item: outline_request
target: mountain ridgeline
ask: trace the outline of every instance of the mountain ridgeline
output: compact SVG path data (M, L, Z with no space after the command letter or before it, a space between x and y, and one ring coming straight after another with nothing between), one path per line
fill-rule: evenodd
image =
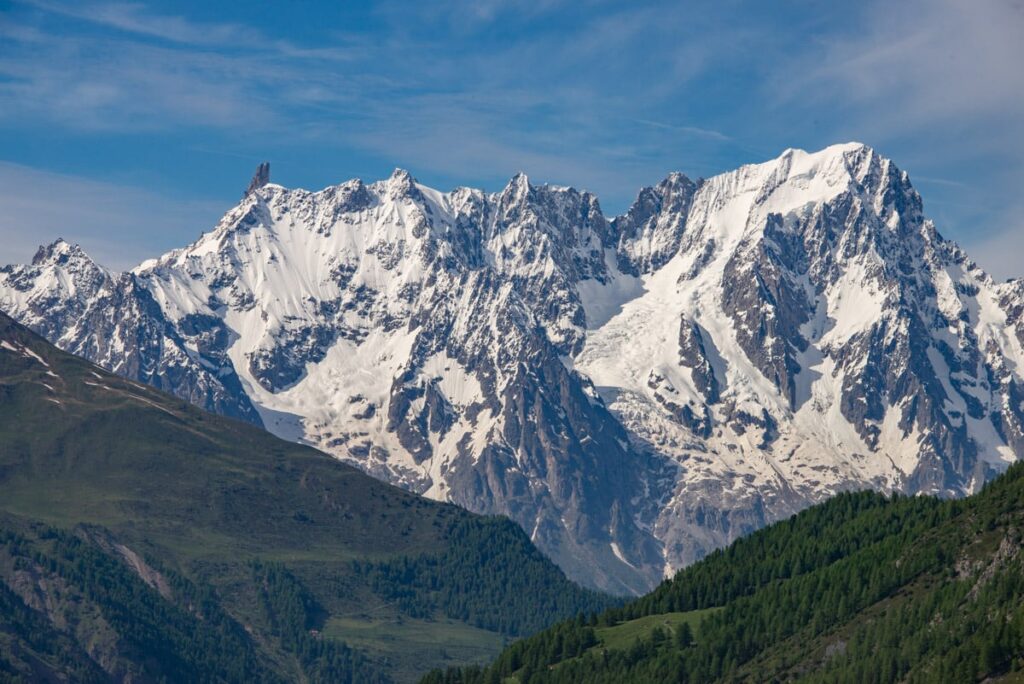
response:
M313 449L286 442L244 422L217 416L61 351L0 312L0 618L0 681L303 681L370 682L413 681L429 667L482 661L496 654L508 638L532 633L559 619L613 605L613 599L575 586L507 519L477 516L451 505L429 501L382 482Z
M1016 464L979 493L962 500L881 495L873 492L845 493L740 540L685 569L643 598L597 615L562 623L510 646L491 666L433 672L422 684L451 684L579 682L616 684L658 682L925 682L1022 681L1024 672L1024 464Z
M387 482L479 513L507 515L574 580L615 593L644 593L667 575L741 536L842 491L863 489L960 496L976 491L1024 451L1024 281L996 283L935 229L906 173L865 145L844 143L813 153L789 149L776 159L697 181L677 173L642 191L625 215L606 219L594 194L531 182L520 173L497 193L461 188L442 194L399 170L382 182L354 180L316 192L281 187L262 165L241 202L197 242L118 274L99 267L77 246L59 241L41 249L31 264L0 268L0 308L59 346L126 377L158 387L209 410L261 425L285 439L308 443Z

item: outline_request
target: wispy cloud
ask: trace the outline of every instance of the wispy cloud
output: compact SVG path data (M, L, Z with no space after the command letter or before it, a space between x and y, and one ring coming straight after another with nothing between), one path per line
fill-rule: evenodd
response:
M236 41L254 42L258 45L265 37L256 30L240 24L222 24L197 23L178 16L160 14L151 12L144 4L124 2L78 3L71 4L46 0L18 0L24 4L49 12L63 15L120 30L174 42L197 45L220 45Z
M338 128L358 136L360 124L386 116L388 125L399 127L451 111L450 102L468 103L467 113L494 105L505 105L504 116L490 116L496 138L509 128L532 130L539 122L573 131L603 129L607 118L628 115L642 96L645 111L666 100L702 67L705 52L723 49L697 36L682 41L674 25L688 26L684 13L651 7L572 18L570 31L539 31L479 44L471 50L450 51L444 40L428 31L411 31L398 23L376 42L298 46L239 24L196 23L183 17L157 13L138 3L67 4L50 0L27 0L30 5L47 14L69 17L121 32L98 41L93 35L14 24L7 25L8 48L0 59L0 120L46 117L70 127L127 130L182 125L274 128L287 135L303 129L307 123L333 121ZM483 26L499 15L512 14L521 22L548 12L578 11L579 6L561 2L524 3L499 0L479 4L452 1L432 16L471 17L474 26ZM723 141L698 124L665 131ZM659 77L630 85L630 74L643 67ZM639 59L619 60L615 54L639 55L656 44L662 47ZM421 109L436 103L435 113Z
M20 3L51 13L65 16L124 32L184 45L223 48L230 46L239 46L252 53L275 52L284 57L303 59L349 61L357 56L351 46L305 47L269 35L248 25L237 23L196 22L179 15L156 13L144 4L135 2L90 2L70 4L52 0L14 0Z
M25 0L21 3L49 15L68 17L120 32L100 38L88 32L30 25L26 20L0 22L0 35L7 44L0 56L0 123L49 119L69 128L105 131L153 130L184 125L205 127L263 129L288 126L297 108L333 104L343 108L355 92L362 92L375 80L354 69L338 68L362 55L352 45L298 46L241 24L199 23L181 17L150 12L144 5L132 3L94 3L72 4L42 0Z
M912 179L915 184L920 185L936 185L951 188L964 189L969 188L967 184L963 182L944 178L940 178L916 174Z
M928 121L970 125L982 117L997 119L1011 118L1024 107L1024 70L1020 69L1021 37L1024 33L1024 6L1019 2L961 2L957 0L911 0L900 3L866 3L863 29L831 41L822 54L807 55L818 63L806 65L803 77L794 79L782 91L801 98L816 90L822 98L839 96L848 103L869 108L886 129L896 135Z
M723 141L730 141L732 138L718 131L694 126L678 125L642 119L635 119L636 122L648 126L660 129L678 132L683 134Z
M15 164L0 161L0 264L27 262L41 243L48 243L60 236L79 244L99 263L116 270L127 269L148 258L184 244L212 227L227 208L226 203L197 201L128 186L100 182L80 177L47 172Z

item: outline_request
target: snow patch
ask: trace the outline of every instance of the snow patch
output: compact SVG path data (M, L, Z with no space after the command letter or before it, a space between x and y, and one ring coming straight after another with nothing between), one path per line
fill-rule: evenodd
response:
M628 561L620 549L617 543L613 541L610 543L610 547L614 554L620 561L633 568L637 567Z

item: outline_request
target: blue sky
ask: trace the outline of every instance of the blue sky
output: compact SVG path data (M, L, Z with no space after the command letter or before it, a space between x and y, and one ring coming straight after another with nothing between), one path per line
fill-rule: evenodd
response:
M813 149L851 140L865 141L908 171L942 233L957 240L998 277L1024 276L1024 10L1018 0L904 0L900 2L711 2L617 3L582 0L439 0L435 2L65 2L61 0L0 0L0 263L28 260L37 245L60 235L79 242L102 263L121 269L195 239L237 201L258 161L270 160L274 182L315 189L353 177L382 178L396 166L407 168L422 182L445 190L460 184L499 190L520 169L536 181L570 184L596 191L607 214L623 212L641 186L655 183L675 169L696 178L773 157L789 146Z

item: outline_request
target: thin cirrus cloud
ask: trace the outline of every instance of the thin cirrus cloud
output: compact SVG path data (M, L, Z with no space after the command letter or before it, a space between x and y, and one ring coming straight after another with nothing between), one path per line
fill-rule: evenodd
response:
M115 270L125 270L163 251L178 247L182 224L192 226L192 239L198 237L200 231L213 226L225 209L224 202L197 201L142 189L42 171L0 161L0 226L1 262L26 262L40 245L61 237L70 242L82 244L98 263Z
M503 89L528 96L509 109L509 120L525 109L530 99L541 100L553 110L580 112L614 105L625 97L607 89L607 69L622 76L631 70L629 62L608 59L610 52L635 50L656 17L652 9L590 18L572 41L555 32L524 36L497 46L480 46L467 54L445 51L433 36L395 31L395 41L387 38L350 49L298 46L240 25L196 23L180 17L157 14L133 3L70 5L39 0L27 3L47 14L64 16L127 33L96 41L93 35L36 31L30 36L7 33L16 46L0 64L10 79L24 84L39 105L31 113L38 116L47 107L58 116L72 103L88 114L91 109L119 126L162 117L167 124L202 122L211 125L228 125L242 107L267 107L280 116L274 121L286 121L296 108L341 105L361 102L397 118L405 111L412 117L420 111L404 106L424 92L470 97L484 104L498 97ZM666 69L665 84L681 81L684 61L674 56L651 62ZM324 63L342 57L359 65L351 69L328 69ZM479 10L478 23L497 16L503 3L491 3L492 8ZM178 45L152 44L141 39L155 38ZM113 110L132 99L136 107ZM557 88L537 87L561 79ZM151 111L148 118L137 110L144 105ZM9 98L10 111L18 111L17 103ZM87 116L80 121L101 119Z
M5 113L2 118L17 125L40 119L74 130L122 131L165 128L168 124L197 123L224 125L236 120L248 109L259 104L244 97L245 93L231 77L240 71L220 56L193 56L182 60L178 52L158 47L111 41L97 50L84 41L45 35L10 44L6 56L0 58L0 73L5 77L0 86L0 99ZM34 59L41 54L47 55L44 59Z
M270 37L262 31L239 24L191 22L183 17L152 12L143 5L132 3L67 4L42 0L29 0L19 3L37 11L49 28L30 25L25 20L0 22L0 35L8 44L0 56L0 102L3 106L0 121L49 119L70 129L128 132L190 126L227 129L246 126L267 130L296 124L295 110L304 106L315 107L330 103L344 106L347 93L362 91L371 80L324 67L353 60L355 53L347 46L306 47ZM72 22L55 24L55 18Z
M305 3L280 10L299 14L293 23L275 21L273 13L216 11L199 18L178 5L132 2L69 3L58 0L18 0L0 19L0 137L60 134L72 146L102 138L113 145L95 170L100 177L123 178L134 141L226 150L224 157L297 157L295 164L278 166L298 184L321 186L359 174L384 175L394 166L406 166L425 182L442 187L463 184L494 188L520 169L539 180L577 185L595 191L612 214L626 208L640 186L656 182L673 169L704 176L774 156L787 147L813 148L853 139L869 143L910 171L942 231L970 247L1011 239L1021 231L1008 200L1024 182L1024 82L1021 3L937 0L817 7L795 0L764 8L737 2L634 3L497 0L447 0L426 4L387 0L334 21L319 21L338 9L333 3ZM208 197L234 193L239 169L223 161L231 182L198 189L190 169L168 167L160 181L170 195ZM978 257L999 276L1019 274L1021 268Z
M856 106L870 107L877 121L890 135L902 134L924 122L961 122L969 126L980 119L1014 119L1024 105L1024 71L1019 68L1022 53L1021 36L1024 31L1024 6L1019 2L986 2L966 3L955 0L913 0L892 5L886 12L867 12L866 30L836 40L825 48L822 60L805 71L806 76L781 89L796 96L815 91L826 97L842 93L844 101ZM879 103L889 105L878 110Z
M653 127L677 132L685 135L689 135L717 140L728 141L733 138L718 131L692 126L683 126L643 119L636 119L635 121L644 125Z
M136 3L99 3L69 4L44 0L22 0L27 4L48 12L55 13L128 32L140 34L174 42L198 45L216 45L237 41L263 42L264 38L258 31L240 24L202 24L189 21L180 16L153 14L143 5Z
M125 32L192 46L221 47L228 45L242 45L251 50L275 52L286 57L349 61L355 57L354 50L345 47L305 48L285 40L275 39L258 30L240 23L211 23L193 22L181 16L154 13L141 3L118 2L70 4L45 0L19 0L23 3L50 13L62 15Z

